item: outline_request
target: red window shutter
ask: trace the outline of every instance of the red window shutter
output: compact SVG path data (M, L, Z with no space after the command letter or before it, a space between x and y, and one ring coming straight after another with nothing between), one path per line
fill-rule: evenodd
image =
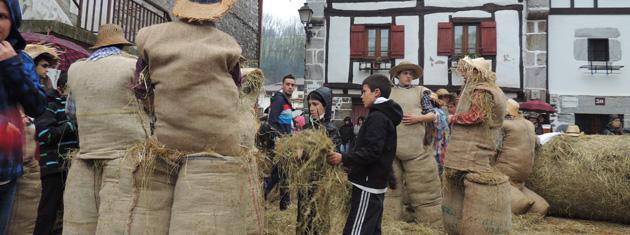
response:
M351 28L350 42L351 50L351 58L360 58L365 56L367 51L367 44L365 32L365 26L363 25L352 25Z
M404 44L404 25L391 25L390 32L390 57L393 58L404 58L404 53L405 49Z
M450 56L453 54L454 40L453 23L449 22L441 22L439 23L438 24L438 55L443 56Z
M484 56L496 55L497 52L496 47L497 49L496 42L496 22L494 21L482 21L480 27L481 43L481 47L480 54Z

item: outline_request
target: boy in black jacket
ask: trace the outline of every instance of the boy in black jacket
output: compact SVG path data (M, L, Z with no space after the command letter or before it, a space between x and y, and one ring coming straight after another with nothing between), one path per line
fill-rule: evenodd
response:
M403 116L401 107L392 100L388 99L391 89L391 83L386 75L374 74L365 79L362 86L362 100L365 107L369 109L369 113L357 136L356 145L351 152L342 154L335 152L328 154L328 164L335 165L341 164L350 169L348 177L353 186L351 201L351 209L345 225L343 234L347 235L352 234L381 234L381 225L383 209L384 194L387 190L388 181L392 170L392 163L395 157L397 140L396 127L401 121Z

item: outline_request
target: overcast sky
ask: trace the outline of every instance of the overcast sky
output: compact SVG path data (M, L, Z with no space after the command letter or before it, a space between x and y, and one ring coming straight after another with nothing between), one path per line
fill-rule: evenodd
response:
M304 4L305 0L263 0L263 14L270 14L280 18L287 19L294 18L299 19L299 15L297 10Z

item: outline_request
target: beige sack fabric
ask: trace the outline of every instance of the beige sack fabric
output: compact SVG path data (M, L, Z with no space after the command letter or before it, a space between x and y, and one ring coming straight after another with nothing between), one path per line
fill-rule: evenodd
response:
M511 230L511 214L510 191L508 177L499 173L468 173L464 182L465 188L465 192L461 230L461 234L509 234Z
M94 61L80 61L73 63L68 72L68 86L71 93L71 98L75 101L80 143L80 153L77 157L84 159L112 159L117 157L121 151L124 151L131 146L146 139L148 134L147 128L149 123L145 114L129 87L131 80L134 76L136 58L127 54L121 54L107 57Z
M130 175L130 172L125 171L126 168L121 167L123 159L119 158L112 160L93 160L83 159L79 158L73 158L66 183L66 188L64 194L64 215L63 226L64 234L125 234L127 230L130 217L132 202L130 191L131 182L121 182L121 178L123 179L130 178L123 175Z
M527 212L528 213L535 213L543 216L547 214L548 211L550 206L548 202L543 198L534 192L529 189L525 187L524 186L523 191L524 195L534 202Z
M465 172L462 172L446 168L443 180L443 192L444 198L442 206L443 215L443 219L445 230L448 234L460 234L464 203L464 180Z
M388 217L397 220L403 220L403 212L405 208L403 201L404 184L402 180L402 169L400 165L400 161L394 159L392 166L397 183L397 189L390 189L385 193L384 206L384 217Z
M534 201L528 197L517 187L513 185L510 185L511 212L515 215L520 215L526 213L531 207L534 203Z
M426 224L434 228L442 227L441 204L442 204L441 183L439 178L437 164L434 158L427 151L420 157L412 160L402 161L403 169L403 175L405 186L405 190L409 196L409 203L411 208L414 212L414 217L417 222Z
M396 158L399 160L410 160L421 156L426 151L427 147L424 145L425 127L425 123L417 123L419 124L409 125L401 124L397 126L397 139ZM390 98L398 103L403 109L403 113L406 115L420 115L422 111L421 99L423 92L428 89L420 86L408 89L396 87L392 87Z
M177 174L178 164L163 157L153 157L151 162L138 163L138 156L133 155L131 159L126 159L133 174L134 206L132 210L129 234L141 234L164 235L168 234L169 230L174 189Z
M253 188L258 186L249 181L248 174L251 174L242 158L237 158L207 153L200 153L189 155L183 160L176 183L170 223L169 234L246 234L252 226L247 224L253 221L247 217L252 214L249 207L253 204L245 202L256 198ZM262 231L261 227L258 231Z
M501 172L509 177L512 182L519 183L525 182L533 170L536 144L538 140L532 123L526 119L517 117L517 118L504 120L502 130L503 128L503 137L502 146L497 157L494 167Z
M22 234L27 235L33 234L34 229L37 216L37 211L42 189L40 177L40 170L38 162L34 159L29 160L31 161L24 162L24 173L21 177L17 179L17 190L15 196L10 219L6 233L18 235Z
M156 118L155 137L168 148L188 152L201 152L211 150L223 155L232 156L241 156L240 135L239 91L229 72L235 68L240 59L241 49L238 43L229 35L210 25L192 24L176 21L143 28L139 32L136 40L140 57L149 63L149 72L151 80L155 85L154 105ZM181 57L185 55L185 59L172 59Z
M91 160L84 160L73 157L66 182L66 187L64 193L64 206L63 233L71 235L88 234L95 234L98 217L97 203L95 191L98 193L96 181L95 170Z
M491 87L479 86L474 89L481 90L492 95L492 108L492 123L485 123L478 125L462 125L454 124L451 130L451 138L446 152L446 156L444 160L444 166L450 168L462 171L479 172L487 172L491 171L490 160L496 153L496 143L505 113L505 94L497 87ZM464 97L462 96L457 109L457 115L468 111L472 104L471 97Z

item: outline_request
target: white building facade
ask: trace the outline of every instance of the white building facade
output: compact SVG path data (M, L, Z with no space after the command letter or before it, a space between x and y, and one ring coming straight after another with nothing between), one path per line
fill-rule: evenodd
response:
M630 59L630 6L630 1L608 0L551 0L548 21L548 84L550 96L550 101L558 110L558 121L566 123L577 123L587 134L595 134L600 133L609 121L609 115L620 115L628 127L630 123Z
M493 69L497 74L497 83L509 96L524 99L525 89L524 44L527 8L523 0L457 0L443 1L439 0L409 1L382 0L378 1L353 0L306 1L314 11L314 37L307 46L306 71L306 82L307 92L323 84L333 89L335 96L335 120L342 119L346 116L356 117L367 114L360 101L360 85L367 76L377 73L389 75L389 69L403 61L407 61L418 64L424 69L424 77L415 83L434 89L445 88L454 92L459 91L463 81L461 77L451 71L460 57L468 55L472 57L482 57L493 60Z

